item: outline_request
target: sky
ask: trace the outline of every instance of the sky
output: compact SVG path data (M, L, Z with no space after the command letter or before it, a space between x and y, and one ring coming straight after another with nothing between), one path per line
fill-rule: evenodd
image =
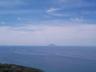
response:
M96 46L96 0L0 0L0 45L48 45L52 43L58 45L79 46Z

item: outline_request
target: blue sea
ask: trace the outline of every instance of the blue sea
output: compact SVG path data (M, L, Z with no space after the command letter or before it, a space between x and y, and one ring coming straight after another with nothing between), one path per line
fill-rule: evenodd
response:
M44 72L96 72L96 47L88 47L72 46L67 47L69 46L0 46L0 63L16 64L21 65L37 68L44 70Z

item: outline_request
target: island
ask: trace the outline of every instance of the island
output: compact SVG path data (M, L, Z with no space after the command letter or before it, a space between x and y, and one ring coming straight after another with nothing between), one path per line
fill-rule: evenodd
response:
M52 43L47 46L52 47L57 46L54 44Z
M9 64L0 64L0 72L44 72L42 70L34 68L22 66L21 65Z

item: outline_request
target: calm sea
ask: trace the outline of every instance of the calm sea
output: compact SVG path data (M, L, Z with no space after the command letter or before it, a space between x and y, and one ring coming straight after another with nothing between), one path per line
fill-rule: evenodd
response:
M0 63L7 63L16 64L32 67L39 68L45 71L46 72L96 72L96 47L82 47L74 46L76 47L71 46L69 47L65 46L67 47L59 46L0 46Z

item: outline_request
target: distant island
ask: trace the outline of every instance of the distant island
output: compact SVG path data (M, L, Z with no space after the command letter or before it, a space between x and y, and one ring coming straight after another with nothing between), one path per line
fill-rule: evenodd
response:
M0 72L44 72L42 70L34 68L27 67L18 65L12 64L0 64Z
M49 46L53 47L57 45L54 44L52 43L47 46Z

